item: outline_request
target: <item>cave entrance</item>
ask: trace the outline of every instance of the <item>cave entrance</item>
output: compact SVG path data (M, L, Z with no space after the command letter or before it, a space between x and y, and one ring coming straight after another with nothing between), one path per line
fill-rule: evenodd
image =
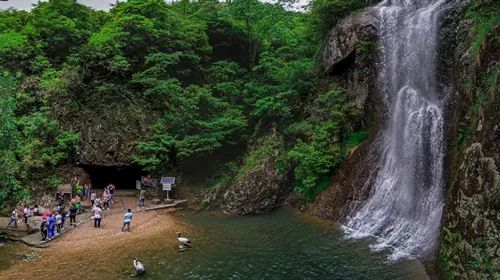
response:
M93 189L104 189L107 185L111 184L115 185L116 189L121 190L132 190L136 188L136 181L141 179L141 175L142 176L148 175L142 169L136 166L111 166L89 165L83 165L81 166L87 174L87 178L81 183L85 183L90 181Z

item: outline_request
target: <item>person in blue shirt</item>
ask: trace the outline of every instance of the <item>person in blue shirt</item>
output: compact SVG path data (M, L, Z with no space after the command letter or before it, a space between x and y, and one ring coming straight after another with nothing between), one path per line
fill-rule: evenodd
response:
M133 215L131 211L131 209L128 209L126 213L124 215L124 223L121 230L124 231L125 227L127 227L127 231L130 231L130 225Z
M55 234L55 227L56 221L54 213L52 213L50 217L48 219L48 239L50 240L54 238Z

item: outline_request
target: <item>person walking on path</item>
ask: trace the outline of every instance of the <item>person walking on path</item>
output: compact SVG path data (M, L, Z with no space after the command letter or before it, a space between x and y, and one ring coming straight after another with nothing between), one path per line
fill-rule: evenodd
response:
M42 216L42 221L40 225L40 231L42 239L40 240L45 241L47 239L48 231L48 227L47 218L46 216Z
M101 227L102 209L101 210L100 205L96 205L92 210L93 213L94 225L95 228Z
M95 202L97 198L97 195L95 190L93 190L90 195L91 205L91 207L94 207Z
M14 227L16 227L17 229L18 217L17 211L18 210L14 209L11 214L9 223L8 224L9 227L12 223L14 223Z
M57 234L60 234L62 229L62 216L60 212L57 212L57 213L55 217L56 229Z
M28 219L31 215L31 209L27 206L29 205L25 205L24 210L23 208L23 213L24 223L26 224L28 223Z
M72 204L70 210L69 208L70 225L71 226L76 225L76 218L77 212L78 210L74 204Z
M50 240L54 238L55 234L55 224L56 222L54 213L52 213L50 217L48 219L48 239Z
M139 194L139 207L144 208L145 196L145 192L143 188L141 188Z
M131 209L127 209L127 211L124 215L124 223L121 230L124 231L125 227L127 227L127 230L129 233L130 229L130 225L133 215L131 211Z

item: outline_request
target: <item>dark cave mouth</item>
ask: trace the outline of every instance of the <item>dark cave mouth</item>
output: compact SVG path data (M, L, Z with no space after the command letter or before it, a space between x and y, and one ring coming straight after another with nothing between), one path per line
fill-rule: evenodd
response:
M87 174L87 179L83 181L85 183L90 181L93 189L104 189L107 185L111 184L115 185L116 189L123 189L130 190L136 188L136 181L140 181L141 177L147 175L147 172L143 171L140 167L128 165L120 166L87 165L79 165Z

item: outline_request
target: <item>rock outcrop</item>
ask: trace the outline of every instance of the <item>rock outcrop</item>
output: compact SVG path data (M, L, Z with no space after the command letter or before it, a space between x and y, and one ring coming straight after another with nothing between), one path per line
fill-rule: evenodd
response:
M498 79L500 55L498 51L500 48L498 36L500 29L497 22L484 36L479 48L472 47L479 42L476 26L481 24L465 16L473 4L466 1L458 1L447 22L442 34L442 69L451 73L450 83L453 87L453 108L450 108L451 132L449 139L449 151L446 204L443 222L439 257L444 278L449 279L500 279L500 179L499 175L500 159L500 98L498 92ZM475 20L482 20L478 16Z
M330 32L324 49L322 61L324 72L328 74L333 74L342 72L354 62L356 54L356 50L359 46L360 43L373 40L376 33L376 18L371 10L347 17L339 22Z
M377 170L376 162L378 157L376 149L371 148L378 139L377 137L382 116L382 101L378 91L378 73L377 69L378 49L375 26L375 18L371 9L366 12L350 16L339 22L332 30L324 54L322 62L328 82L338 84L344 89L352 106L359 109L363 114L362 129L369 132L369 138L357 148L351 152L336 171L332 181L332 186L318 196L309 208L311 214L330 220L341 221L359 204L368 198L372 179ZM345 59L349 60L350 67L343 67Z
M224 194L224 201L223 210L231 214L236 215L263 214L267 213L281 205L288 193L289 188L288 183L284 175L278 170L276 159L272 157L263 159L256 167L244 174L239 178L228 188Z
M233 215L247 215L267 213L282 205L292 188L290 180L289 168L283 164L284 151L283 141L275 131L269 135L261 138L251 148L238 172L228 184L224 186L218 186L214 192L209 194L205 199L204 203L209 205L209 208L214 208Z
M439 66L439 80L443 81L442 90L447 92L447 139L448 147L445 206L439 251L439 258L444 279L500 279L500 184L499 180L500 160L500 96L498 92L498 65L500 60L499 27L497 22L486 34L478 34L478 23L466 14L468 9L481 9L477 5L495 6L491 0L485 4L475 4L465 0L447 2L443 15L440 35ZM377 170L376 161L378 155L369 147L377 144L378 125L382 116L379 96L376 87L376 51L369 54L367 61L360 60L360 47L368 43L376 45L373 16L369 12L349 17L339 22L332 30L325 48L322 62L325 74L342 85L365 114L365 126L370 132L370 139L353 151L337 170L332 185L315 200L309 209L310 213L328 219L341 221L368 197L370 181ZM476 16L476 20L486 19Z
M61 108L57 113L57 117L65 129L78 132L79 138L78 149L74 160L76 164L85 164L111 166L130 165L132 161L131 157L139 140L144 139L156 117L154 110L146 111L152 105L140 96L123 94L123 96L107 95L88 91L88 97L78 99L78 106L64 105L72 100L56 100L62 104L56 107Z

